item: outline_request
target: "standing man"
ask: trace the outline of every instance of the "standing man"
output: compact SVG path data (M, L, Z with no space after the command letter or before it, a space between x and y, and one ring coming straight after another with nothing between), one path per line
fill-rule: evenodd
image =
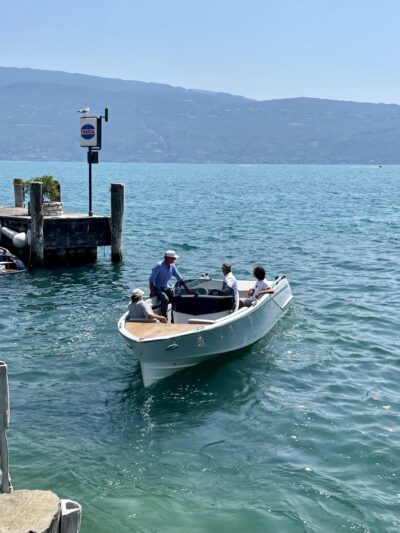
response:
M161 315L167 318L168 305L173 299L173 289L167 284L173 275L178 281L181 281L187 292L190 292L174 263L177 258L179 257L174 250L167 250L164 255L164 260L157 263L152 270L149 280L150 288L150 297L157 296L161 302Z

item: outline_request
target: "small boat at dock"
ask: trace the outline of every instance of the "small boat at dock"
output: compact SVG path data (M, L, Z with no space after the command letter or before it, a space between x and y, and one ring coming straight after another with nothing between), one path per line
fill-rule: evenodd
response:
M8 274L20 273L26 271L25 265L18 257L13 254L7 249L3 247L0 247L0 276Z
M220 355L229 353L247 347L264 337L287 311L293 298L289 282L285 275L280 275L274 280L269 282L275 292L260 297L249 307L239 307L235 297L222 291L222 280L212 279L207 276L185 282L190 291L188 295L180 282L176 284L174 291L175 295L173 303L169 310L169 322L165 324L155 321L146 320L132 322L127 320L128 311L118 321L118 330L134 353L140 363L143 382L146 387L181 370L188 368ZM238 280L239 298L246 298L250 288L254 286L254 280ZM157 299L147 300L155 312L159 312Z

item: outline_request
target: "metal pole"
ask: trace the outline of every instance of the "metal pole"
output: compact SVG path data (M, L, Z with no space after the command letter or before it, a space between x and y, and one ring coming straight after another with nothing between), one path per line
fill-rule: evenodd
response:
M88 149L88 154L89 174L89 216L93 216L92 205L92 149L90 146Z

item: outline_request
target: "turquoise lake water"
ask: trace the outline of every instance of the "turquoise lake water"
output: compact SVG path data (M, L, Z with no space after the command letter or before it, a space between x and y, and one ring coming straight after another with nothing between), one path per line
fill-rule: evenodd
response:
M326 166L135 165L102 163L93 167L93 205L95 214L109 214L111 182L125 183L124 262L114 266L109 261L109 248L99 249L97 263L85 267L42 270L0 278L0 359L8 362L12 424L8 432L11 476L15 489L47 489L83 504L82 533L248 533L358 532L385 533L400 532L400 297L400 167ZM143 389L139 366L117 331L117 320L126 308L130 290L137 285L147 289L148 272L166 248L174 248L180 256L177 264L183 276L194 277L203 272L218 277L221 262L230 258L237 278L249 278L254 265L263 263L272 278L282 272L288 276L295 298L289 312L264 339L231 360L229 356L176 375L149 389ZM65 210L87 212L87 165L83 163L0 163L0 205L13 203L12 178L51 173L61 181Z

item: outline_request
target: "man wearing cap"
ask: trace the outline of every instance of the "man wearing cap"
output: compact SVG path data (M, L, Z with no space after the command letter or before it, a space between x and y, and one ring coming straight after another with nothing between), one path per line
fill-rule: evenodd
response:
M166 250L164 256L164 260L157 263L152 270L149 280L150 288L150 297L157 296L161 302L161 315L167 317L168 304L173 300L173 291L168 284L173 275L178 281L181 281L187 292L190 292L174 263L177 258L179 257L174 250Z
M129 313L127 319L128 321L143 320L150 319L154 319L158 320L163 323L167 323L166 317L155 314L145 301L143 300L144 292L139 288L135 288L132 292L131 298L131 302L128 308Z

